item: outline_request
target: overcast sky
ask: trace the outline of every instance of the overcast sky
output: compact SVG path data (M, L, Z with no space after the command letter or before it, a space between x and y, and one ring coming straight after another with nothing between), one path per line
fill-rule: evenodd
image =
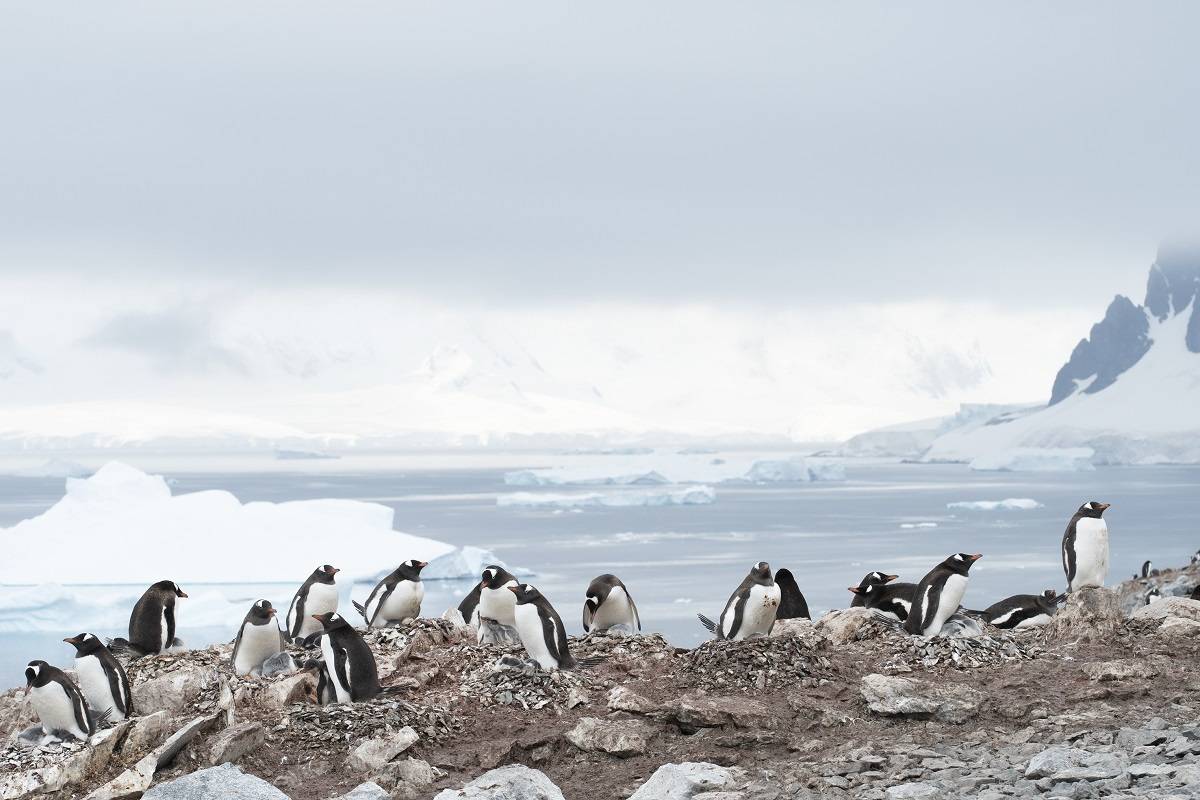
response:
M560 312L585 303L603 328L604 308L706 306L745 315L875 304L920 303L1014 315L1011 348L1056 347L1038 369L1050 372L1116 292L1141 298L1147 268L1162 238L1194 235L1200 215L1200 60L1197 3L751 3L254 3L209 1L201 3L108 2L63 9L44 3L7 4L0 13L0 286L6 293L0 355L54 372L48 343L56 335L81 352L138 347L150 368L180 364L235 377L250 368L205 337L220 326L221 299L296 287L326 299L374 290L472 314L535 308ZM54 312L64 291L83 292L84 312L68 322ZM1044 316L1040 330L1021 329L1015 320L1029 309ZM1018 395L1053 378L1042 374L1025 384L999 382Z

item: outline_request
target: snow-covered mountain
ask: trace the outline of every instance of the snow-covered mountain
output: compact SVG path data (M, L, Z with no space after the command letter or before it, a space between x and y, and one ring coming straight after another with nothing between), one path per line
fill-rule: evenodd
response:
M1027 414L994 418L981 425L962 427L945 432L932 441L922 458L928 461L972 461L984 456L989 463L1004 463L1003 453L1028 448L1090 448L1092 464L1200 463L1200 247L1163 246L1150 272L1145 300L1140 306L1118 295L1086 339L1080 341L1054 380L1048 405Z

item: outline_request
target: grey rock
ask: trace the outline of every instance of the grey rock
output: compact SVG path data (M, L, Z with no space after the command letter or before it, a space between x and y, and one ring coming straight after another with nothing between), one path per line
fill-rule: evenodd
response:
M128 733L123 748L123 753L130 755L135 755L152 749L160 744L172 731L170 712L163 710L148 715L135 718L133 726Z
M1058 372L1052 387L1050 405L1056 404L1077 391L1078 382L1092 378L1084 392L1093 393L1110 386L1120 374L1136 363L1150 348L1149 326L1146 314L1127 297L1118 294L1109 306L1103 319L1092 327L1090 337L1079 341L1067 362Z
M314 672L304 671L272 682L264 691L259 694L258 703L270 709L282 709L291 704L304 702L308 699L316 699L317 678Z
M915 782L890 787L886 789L885 793L888 800L934 800L944 797L942 790L934 784L926 782Z
M684 728L697 728L726 726L769 728L778 724L766 705L759 701L746 697L712 696L699 692L685 695L668 704L660 713L667 719L674 721Z
M1182 597L1165 597L1157 602L1140 607L1131 614L1132 619L1155 619L1164 620L1168 618L1176 618L1200 621L1200 601Z
M1158 670L1143 661L1130 660L1126 661L1116 660L1117 661L1094 662L1084 664L1082 668L1084 673L1094 681L1120 681L1130 679L1146 679L1156 677Z
M669 764L659 767L651 776L628 800L693 800L707 792L731 789L736 786L740 778L740 772L732 769L705 762L686 762L677 764Z
M655 710L657 706L654 702L633 690L623 686L615 686L609 691L607 706L609 710L643 714L647 714Z
M353 750L348 760L350 767L363 772L373 772L381 769L403 752L417 742L419 737L413 728L406 726L397 731L364 741Z
M1056 746L1047 749L1035 755L1029 760L1024 773L1026 778L1031 779L1045 778L1071 768L1080 766L1086 763L1091 754L1086 750L1070 747Z
M1098 640L1112 635L1124 625L1125 620L1117 594L1105 588L1089 587L1071 593L1060 610L1054 615L1045 627L1047 640Z
M580 750L602 752L621 758L626 758L646 752L653 732L649 725L637 720L598 719L593 717L583 717L565 736L568 741Z
M1194 637L1200 636L1200 621L1179 617L1169 617L1164 619L1158 630L1159 634L1165 636Z
M549 779L543 772L518 764L514 764L492 770L473 780L460 789L447 789L439 792L433 800L565 800L563 794Z
M853 607L842 609L836 609L821 616L813 625L813 629L833 644L844 644L852 642L866 634L869 630L878 624L872 620L873 615L870 610L862 607Z
M230 762L236 762L265 743L266 733L261 723L255 722L247 722L230 727L220 733L214 740L211 746L209 759L211 764L218 765Z
M405 793L412 796L431 785L442 774L424 760L410 757L388 763L372 777L376 782L394 789L393 795L399 796Z
M232 797L241 800L289 800L286 794L260 778L247 774L232 764L224 764L195 772L153 787L143 795L145 800L227 800Z
M888 716L913 716L921 718L932 718L942 722L961 724L976 715L985 698L979 691L960 684L923 684L911 679L877 674L870 674L862 678L860 691L870 710L876 713Z
M134 709L147 712L161 710L166 710L175 715L188 711L199 698L202 692L219 682L220 677L216 670L196 665L186 661L178 661L176 669L145 681L133 682L132 689Z
M332 799L333 800L390 800L391 794L374 782L366 782L357 786L349 792Z

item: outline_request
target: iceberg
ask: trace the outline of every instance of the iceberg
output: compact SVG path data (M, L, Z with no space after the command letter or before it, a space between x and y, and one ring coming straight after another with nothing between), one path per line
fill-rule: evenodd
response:
M10 474L15 477L52 478L77 478L86 477L92 474L92 470L78 463L57 458L53 458L40 465L16 470Z
M0 530L0 546L5 554L5 580L25 584L79 584L118 583L144 586L167 577L180 583L242 583L301 582L318 563L334 563L347 583L377 575L381 563L414 558L431 561L456 549L449 544L392 530L393 510L380 504L338 499L243 503L229 491L212 490L175 495L165 479L119 462L110 462L89 478L67 478L65 496L43 514Z
M710 504L716 500L716 493L712 487L701 485L674 489L629 491L606 493L597 492L583 493L541 493L519 492L497 496L497 506L536 509L553 509L599 507L627 507Z
M663 485L671 482L667 477L654 470L643 472L611 476L583 477L567 471L545 470L522 470L505 473L504 484L514 486L550 486L573 485Z
M730 481L760 483L828 481L840 481L846 478L844 466L840 463L828 462L816 462L811 464L803 457L795 456L785 460L760 460L753 463L743 478Z
M489 550L472 546L464 546L431 560L427 566L422 570L421 577L427 580L472 578L477 580L486 566L494 564L509 569L505 563Z
M962 501L948 503L946 507L950 509L974 510L981 511L1012 510L1031 510L1043 507L1041 503L1029 498L1008 498L998 501Z
M1095 451L1089 447L1058 448L1016 447L976 457L970 464L970 469L977 471L1091 471L1095 469L1091 460Z

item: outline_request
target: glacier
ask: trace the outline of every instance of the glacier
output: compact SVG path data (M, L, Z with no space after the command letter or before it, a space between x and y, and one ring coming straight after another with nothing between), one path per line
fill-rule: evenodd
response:
M1095 469L1091 461L1095 451L1090 447L1056 448L1016 447L982 455L970 461L970 469L977 471L1008 471L1012 472L1025 471L1041 472L1060 471L1090 471Z
M625 456L586 454L562 454L552 458L553 466L506 472L504 478L505 485L526 487L593 486L657 486L675 484L730 484L829 481L846 480L845 466L840 462L798 455L765 457L751 453L726 453L719 457L713 452L673 452L650 450Z

